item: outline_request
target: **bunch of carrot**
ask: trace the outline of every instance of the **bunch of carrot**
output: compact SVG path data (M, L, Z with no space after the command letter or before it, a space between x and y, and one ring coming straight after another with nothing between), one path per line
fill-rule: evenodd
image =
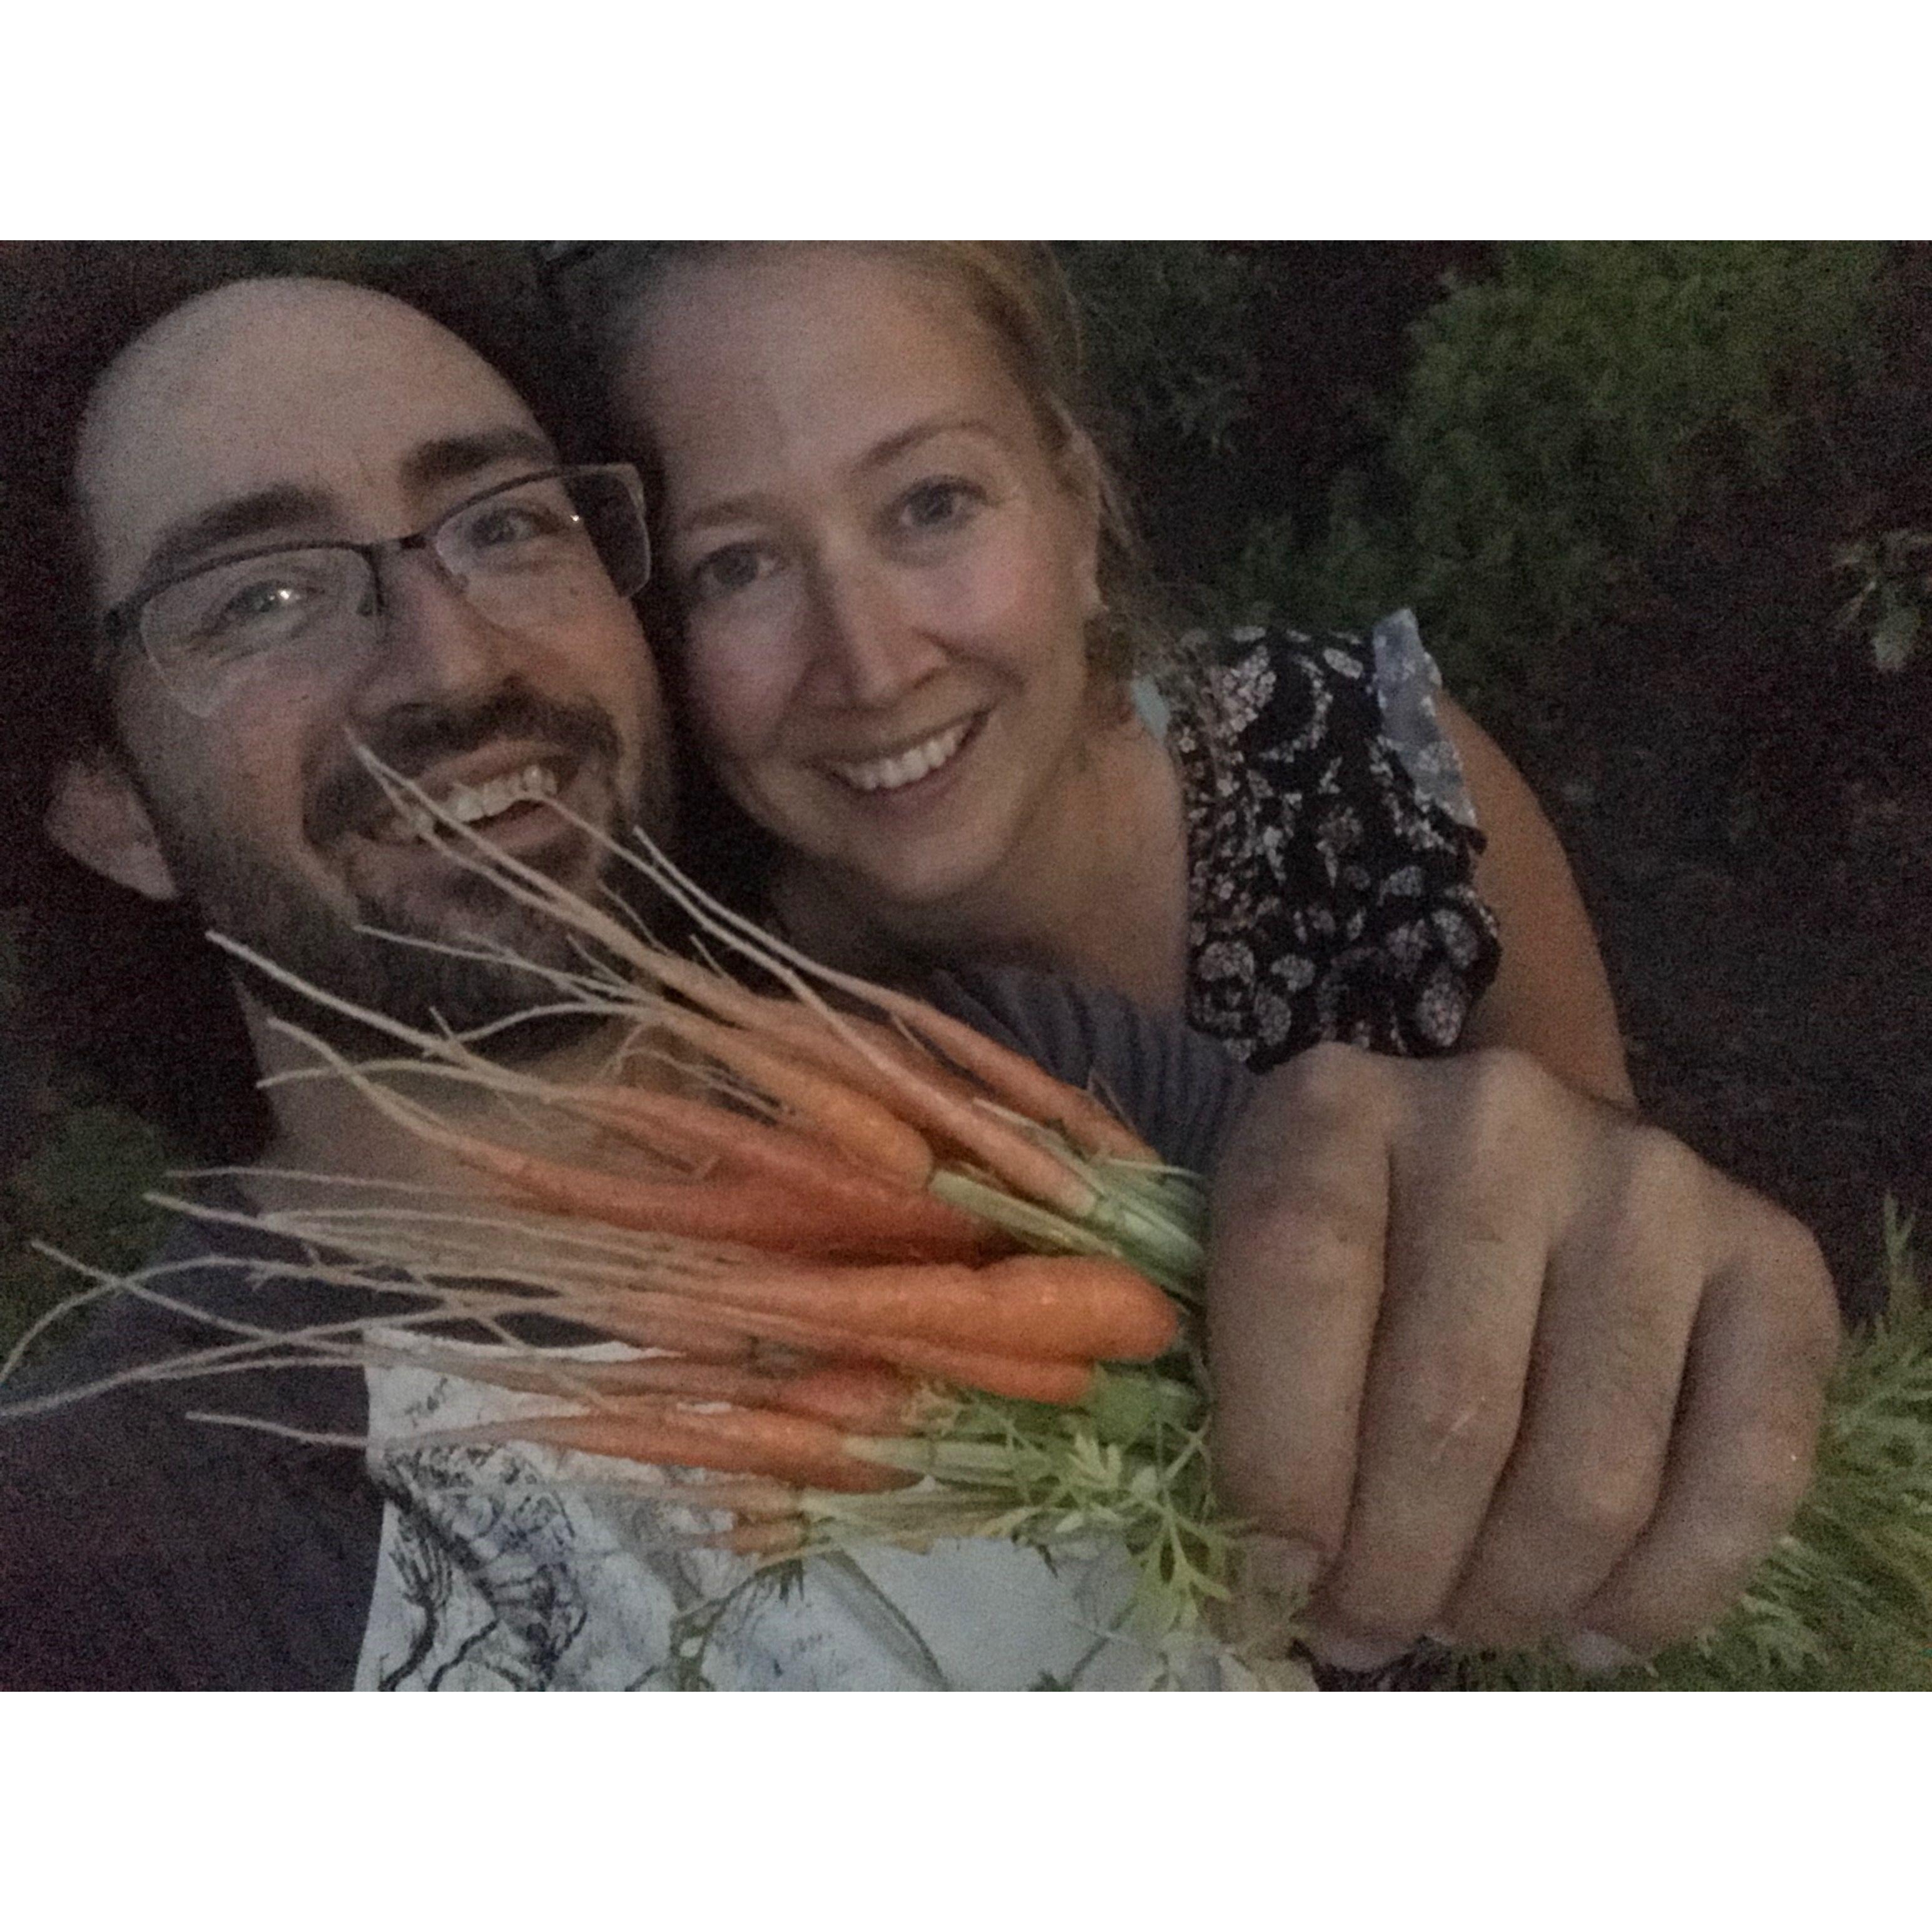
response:
M493 1059L488 1039L422 1031L309 986L272 961L224 940L252 968L394 1042L394 1056L352 1062L309 1030L274 1019L304 1064L278 1078L344 1082L376 1112L476 1178L476 1198L425 1204L409 1191L308 1176L319 1204L244 1218L319 1257L309 1271L382 1297L386 1313L360 1333L242 1334L142 1374L207 1374L274 1361L407 1362L556 1400L550 1412L461 1432L465 1442L514 1441L688 1474L658 1480L659 1494L718 1514L722 1546L765 1555L885 1536L906 1544L994 1531L1048 1540L1100 1526L1125 1538L1168 1624L1188 1620L1220 1586L1225 1538L1210 1522L1200 1397L1176 1295L1198 1276L1199 1196L1096 1100L920 1000L823 971L710 901L650 846L604 845L684 908L711 945L750 961L776 992L755 992L484 844L419 790L371 763L398 802L428 815L450 854L586 942L571 970L513 961L545 986L545 1012L582 1014L614 1047L598 1076L566 1082ZM597 1361L531 1340L530 1315L566 1322L573 1336L624 1345L627 1359ZM169 1202L184 1214L232 1218L188 1200Z
M481 1196L424 1203L422 1191L310 1175L317 1204L241 1217L186 1200L165 1204L211 1220L239 1220L305 1249L309 1274L382 1298L382 1317L290 1334L230 1321L210 1348L115 1378L205 1376L289 1361L409 1364L555 1400L548 1412L409 1441L521 1442L634 1465L656 1496L714 1514L706 1540L763 1559L881 1539L918 1547L942 1536L1118 1537L1141 1566L1140 1606L1161 1628L1187 1624L1226 1595L1238 1531L1215 1513L1205 1451L1206 1393L1186 1310L1200 1274L1202 1196L1093 1099L919 1000L820 969L709 899L646 843L622 846L572 820L683 908L710 944L751 962L778 992L754 992L490 848L413 787L371 763L399 802L430 817L452 853L588 943L577 970L513 962L548 986L544 1008L604 1021L621 1043L601 1078L572 1084L490 1059L484 1040L420 1032L327 994L230 941L251 967L395 1041L397 1057L352 1064L309 1031L276 1020L309 1060L292 1078L345 1081L376 1111L472 1174ZM1924 1654L1932 1633L1932 1318L1918 1304L1848 1364L1816 1495L1737 1616L1690 1652L1686 1680L1752 1686L1814 1680L1852 1640L1820 1638L1836 1603L1868 1604L1858 1642ZM1466 1684L1566 1682L1552 1664L1463 1659ZM532 1314L623 1349L616 1360L533 1339ZM85 1292L125 1291L177 1307L153 1274ZM492 1106L516 1122L504 1135L477 1125Z

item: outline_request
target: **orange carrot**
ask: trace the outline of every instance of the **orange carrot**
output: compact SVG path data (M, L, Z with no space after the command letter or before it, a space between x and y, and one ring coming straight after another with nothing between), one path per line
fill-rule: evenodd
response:
M864 1168L915 1190L925 1189L934 1165L932 1150L915 1126L842 1081L832 1079L756 1042L744 1032L680 1009L667 1007L661 1017L664 1026L755 1085L770 1099L780 1102Z
M908 1486L914 1477L848 1453L842 1432L821 1422L768 1410L734 1408L704 1410L641 1397L614 1411L571 1416L527 1418L452 1433L452 1439L522 1441L629 1461L769 1477L802 1486L859 1494Z
M1096 1370L1091 1363L1003 1355L994 1352L954 1348L914 1338L852 1336L847 1338L851 1352L964 1389L1059 1407L1076 1407L1085 1400L1093 1388Z
M492 1387L538 1394L568 1394L579 1388L611 1396L653 1393L674 1393L700 1400L745 1400L746 1389L761 1389L778 1379L743 1366L756 1349L752 1337L735 1336L727 1338L730 1353L728 1360L682 1355L655 1356L637 1360L599 1361L560 1354L548 1360L495 1351L371 1348L375 1358Z
M700 1277L678 1275L679 1289L709 1304L769 1310L866 1336L886 1334L998 1353L1084 1361L1152 1360L1172 1347L1180 1333L1177 1312L1165 1294L1125 1264L1103 1257L1024 1256L1012 1257L976 1268L952 1264L740 1268Z
M880 986L870 990L870 996L880 1008L905 1022L928 1042L983 1084L994 1100L1041 1124L1056 1126L1082 1150L1135 1161L1159 1162L1156 1153L1094 1097L1056 1078L1034 1061L988 1037L976 1028L911 996Z
M617 1226L707 1240L746 1244L784 1252L830 1256L884 1252L915 1258L928 1252L926 1242L892 1234L878 1239L846 1210L796 1196L762 1180L664 1181L607 1174L508 1148L439 1124L422 1130L461 1162L506 1185L551 1212L585 1217Z
M803 1524L795 1520L742 1522L708 1540L712 1546L741 1556L776 1556L790 1555L803 1548L807 1534Z
M1090 1362L1005 1354L969 1346L954 1346L917 1337L842 1328L776 1312L714 1303L661 1292L638 1291L619 1298L578 1303L570 1318L580 1318L616 1339L628 1339L632 1324L645 1329L664 1318L701 1322L710 1319L730 1330L853 1360L884 1364L963 1388L1058 1406L1074 1406L1085 1399L1092 1386L1094 1370Z
M522 1193L552 1212L604 1221L614 1226L699 1240L742 1244L790 1252L832 1256L884 1252L903 1259L926 1257L933 1245L925 1234L909 1240L893 1232L876 1235L855 1221L850 1207L776 1186L766 1177L744 1176L727 1180L662 1180L583 1168L533 1152L508 1148L460 1130L418 1103L405 1100L346 1068L361 1093L388 1117L464 1164ZM929 1150L922 1153L920 1186L932 1170ZM896 1128L884 1109L871 1110ZM958 1238L947 1237L956 1252Z
M922 1181L917 1187L886 1181L829 1148L790 1130L701 1101L633 1088L573 1089L560 1097L559 1105L658 1151L688 1160L716 1160L719 1178L761 1178L792 1190L820 1210L838 1209L882 1240L901 1240L923 1252L963 1257L984 1252L999 1239L996 1229L925 1191Z
M1078 1220L1096 1204L1096 1191L1067 1162L1027 1132L988 1111L952 1079L928 1067L913 1068L898 1054L871 1069L886 1090L887 1105L880 1106L855 1088L850 1072L837 1079L820 1076L794 1058L754 1042L742 1032L672 1008L664 1014L664 1024L788 1106L858 1158L910 1184L923 1186L932 1174L933 1154L927 1136L938 1136L979 1162L1018 1193ZM909 1152L902 1159L884 1122L916 1142L925 1166L920 1170ZM802 1031L787 1036L794 1046L806 1037Z
M912 995L841 975L831 975L831 982L909 1025L922 1040L979 1080L1001 1103L1036 1120L1058 1126L1082 1150L1150 1163L1159 1160L1155 1152L1094 1097L1056 1078L1037 1064ZM796 1001L755 994L688 961L668 959L652 968L659 979L721 1018L757 1034L781 1035L794 1052L832 1076L890 1103L900 1089L821 1018ZM883 1026L851 1014L841 1013L840 1022L872 1048L904 1066L907 1042ZM936 1062L917 1067L917 1076L962 1097L956 1078Z
M889 1089L892 1106L927 1137L965 1153L1016 1192L1076 1220L1084 1219L1097 1203L1097 1192L1061 1155L1042 1144L1026 1130L1001 1118L950 1077L934 1077L933 1069L912 1067L896 1055L875 1069Z
M706 966L670 954L638 962L659 985L680 994L714 1018L772 1047L782 1045L785 1055L890 1107L900 1090L896 1078L873 1064L866 1048L962 1099L971 1099L974 1090L957 1075L942 1066L918 1044L873 1021L849 1012L839 1012L838 1027L794 998L754 993Z
M835 1362L770 1378L767 1405L865 1436L896 1436L913 1429L920 1394L919 1384L892 1368L871 1363Z
M841 1012L836 1030L822 1016L791 1000L770 999L757 1020L760 1029L791 1056L892 1107L898 1102L903 1075L910 1072L956 1100L970 1102L980 1091L958 1072L940 1061L919 1041L860 1016Z
M627 1393L662 1393L694 1400L727 1402L743 1408L767 1408L826 1423L847 1431L869 1436L896 1436L910 1427L919 1384L890 1366L857 1364L830 1364L782 1372L732 1369L662 1360L622 1366L632 1372L620 1385Z
M781 1372L665 1357L634 1361L596 1362L561 1358L554 1364L500 1359L490 1352L426 1352L406 1357L410 1364L488 1385L536 1393L570 1394L569 1383L612 1398L653 1395L781 1410L866 1435L893 1436L910 1427L919 1384L891 1367L841 1362Z
M743 1362L752 1358L761 1332L756 1318L730 1310L710 1308L687 1297L632 1292L620 1298L575 1295L564 1299L556 1311L566 1319L578 1322L610 1339L646 1347L660 1346L656 1336L674 1327L706 1341L720 1352L700 1357L696 1349L685 1350L695 1359ZM736 1352L728 1355L722 1352L728 1342Z

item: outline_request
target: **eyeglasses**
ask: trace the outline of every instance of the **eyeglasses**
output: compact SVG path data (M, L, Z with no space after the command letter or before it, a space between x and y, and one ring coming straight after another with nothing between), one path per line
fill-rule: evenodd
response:
M148 586L105 614L103 633L110 649L135 638L176 701L196 717L212 716L238 685L243 669L269 659L318 660L380 638L388 616L379 563L385 557L419 550L485 621L512 632L533 632L578 614L590 599L631 596L649 578L650 550L642 482L630 464L561 468L524 476L467 498L419 532L384 541L280 545L221 557Z

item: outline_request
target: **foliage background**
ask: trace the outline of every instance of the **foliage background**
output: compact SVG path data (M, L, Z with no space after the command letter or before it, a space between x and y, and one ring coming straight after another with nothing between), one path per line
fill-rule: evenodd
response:
M1922 1202L1931 1155L1930 994L1912 984L1932 938L1932 800L1924 776L1928 664L1916 644L1932 578L1932 277L1924 248L1904 244L1758 243L1294 244L1084 242L1063 245L1107 440L1134 490L1156 569L1179 606L1204 619L1357 624L1410 604L1454 686L1527 770L1568 842L1604 934L1646 1100L1706 1152L1782 1196L1821 1227L1853 1305L1875 1281L1879 1192ZM16 913L0 922L0 1346L58 1290L58 1272L26 1245L43 1239L109 1267L133 1262L154 1237L140 1189L190 1150L157 1094L129 1088L106 1056L44 1034L22 988L36 938ZM308 267L419 254L426 244L334 244L300 251ZM537 299L530 257L506 258L518 299Z

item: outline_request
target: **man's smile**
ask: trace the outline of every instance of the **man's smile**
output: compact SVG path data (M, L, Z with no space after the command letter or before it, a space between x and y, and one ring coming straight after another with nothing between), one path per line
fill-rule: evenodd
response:
M511 747L496 755L462 760L460 770L445 766L415 781L429 802L427 805L406 800L384 810L364 834L376 842L405 844L439 836L438 812L493 835L503 819L523 817L523 808L560 797L572 784L582 766L578 758L550 751L532 755L526 748Z
M406 709L378 719L357 741L384 765L418 787L434 806L498 838L518 833L526 820L546 838L562 829L545 802L556 799L593 820L610 808L622 756L620 736L608 715L594 703L562 703L544 697L519 680L466 712ZM419 846L434 828L433 816L422 804L397 803L353 748L346 745L328 775L314 786L304 815L304 830L313 848L326 853L351 838L388 849Z

